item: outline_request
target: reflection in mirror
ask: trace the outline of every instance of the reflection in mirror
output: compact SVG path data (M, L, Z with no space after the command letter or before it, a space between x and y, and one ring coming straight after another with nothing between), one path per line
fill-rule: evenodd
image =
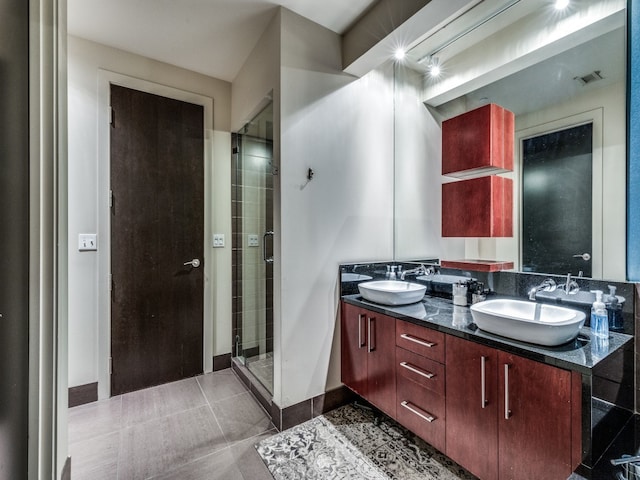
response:
M487 103L496 103L516 114L515 171L507 175L514 179L514 237L491 239L439 239L439 244L421 253L446 259L449 252L462 250L461 257L513 261L519 270L578 275L581 270L585 276L615 280L625 280L626 84L626 2L622 0L572 0L565 11L556 11L551 0L487 1L478 4L415 47L407 56L410 69L420 72L422 80L421 100L428 110L428 116L439 122ZM563 204L562 214L588 231L583 233L571 228L567 234L555 229L544 214L536 218L541 240L555 255L565 248L572 256L568 265L547 258L543 251L531 252L526 209L530 181L525 181L524 153L531 140L588 124L592 127L591 180L576 180L583 188L580 194L573 191L571 176L566 171L549 175L545 166L553 161L538 145L536 155L545 158L536 168L555 180L553 196L547 196L547 205L533 207L550 213L551 202ZM408 229L400 211L396 223L396 258L408 258L404 249L410 242L401 234ZM410 159L409 143L396 141L396 170L407 170ZM406 204L408 189L396 184L396 204ZM430 66L435 60L442 69L438 77L430 76ZM401 119L396 121L396 131L410 124ZM398 102L396 106L397 118L405 115ZM439 163L429 176L440 176ZM585 253L589 253L590 261L575 257ZM429 141L441 141L434 133ZM441 176L439 183L449 181Z
M525 139L522 144L522 270L528 272L539 272L563 275L569 273L575 276L592 276L591 262L592 240L592 122L582 125Z

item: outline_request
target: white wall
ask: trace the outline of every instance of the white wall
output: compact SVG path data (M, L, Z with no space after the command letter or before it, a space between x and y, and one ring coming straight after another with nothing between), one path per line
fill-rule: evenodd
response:
M442 139L440 122L421 101L423 75L401 65L396 65L395 86L395 217L395 260L411 260L431 258L452 259L464 258L465 239L442 238L442 184L445 178L441 176L441 161Z
M281 121L280 249L281 275L280 295L281 309L276 318L275 352L280 352L280 362L276 362L274 399L279 406L286 407L340 385L338 301L337 293L338 265L342 261L384 260L392 258L393 228L393 78L391 69L376 70L358 80L341 72L340 36L286 10L282 10ZM309 167L315 171L314 180L307 182L306 175Z
M208 233L214 230L231 238L230 199L230 123L231 87L229 83L74 37L69 37L68 56L69 205L69 387L98 381L100 365L105 365L105 359L98 358L100 340L98 320L100 295L104 296L104 279L98 279L98 255L104 252L77 252L77 234L97 232L101 223L98 190L102 167L99 163L99 116L106 113L99 110L99 69L114 72L130 78L148 82L213 99L214 111L205 121L208 154L213 161L205 196L214 204L209 206ZM231 352L231 295L230 290L231 264L231 247L208 251L211 293L208 297L211 313L207 331L213 332L216 342L214 347L212 338L205 339L214 355ZM212 247L209 240L204 247Z

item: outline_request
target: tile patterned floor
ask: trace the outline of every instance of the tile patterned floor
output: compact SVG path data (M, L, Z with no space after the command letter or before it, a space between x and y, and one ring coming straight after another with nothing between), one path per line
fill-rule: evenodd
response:
M69 449L72 460L72 479L77 480L87 479L96 480L180 479L189 480L272 480L271 475L253 447L257 442L276 433L269 418L256 400L229 369L131 393L105 400L69 409Z

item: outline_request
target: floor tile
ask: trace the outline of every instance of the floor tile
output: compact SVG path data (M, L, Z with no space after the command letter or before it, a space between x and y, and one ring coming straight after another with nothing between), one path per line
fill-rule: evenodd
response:
M273 428L271 421L254 397L249 393L245 393L214 403L211 406L228 442L232 443L252 437Z
M168 480L172 479L189 480L244 480L243 476L235 462L234 458L229 448L225 449L194 461L174 470L153 478L153 480Z
M247 392L247 388L229 368L225 370L197 377L197 380L201 387L207 400L211 403L223 400L227 398Z
M71 408L68 412L68 425L69 443L73 443L118 431L121 425L122 403L121 397L113 397L113 398L83 405Z
M118 455L120 436L119 431L89 439L86 439L69 445L69 453L71 456L71 464L72 476L74 480L111 480L117 478Z
M171 470L227 447L224 436L208 405L125 428L121 433L121 444L118 473L118 479L134 480L148 478Z
M255 446L260 441L277 433L277 429L272 429L262 434L237 443L231 446L231 451L235 461L245 480L272 480L273 478L265 464L257 452Z
M155 419L201 406L206 405L206 401L195 378L190 378L179 381L122 395L122 420L125 427Z

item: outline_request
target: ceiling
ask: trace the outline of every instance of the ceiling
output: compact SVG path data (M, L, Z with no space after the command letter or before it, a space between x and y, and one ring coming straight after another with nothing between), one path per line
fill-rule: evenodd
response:
M242 66L279 7L282 6L339 34L343 33L377 0L149 0L68 0L68 33L73 35L227 81L233 81Z

